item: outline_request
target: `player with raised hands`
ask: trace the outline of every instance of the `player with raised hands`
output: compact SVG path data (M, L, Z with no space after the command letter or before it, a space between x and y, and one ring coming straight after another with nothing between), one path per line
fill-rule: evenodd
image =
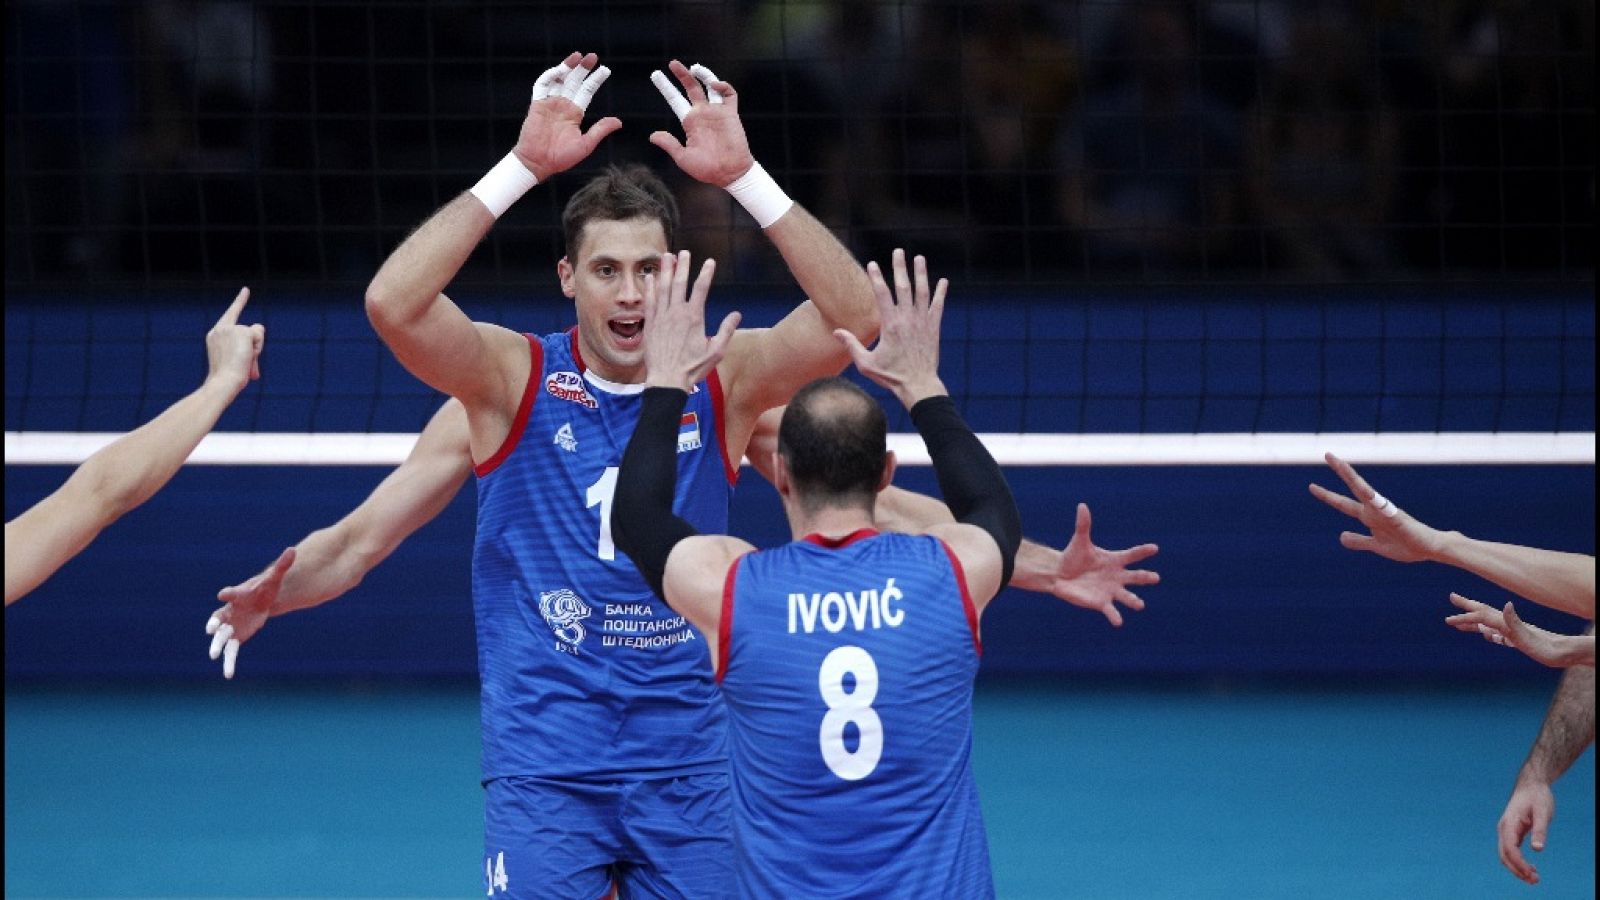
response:
M488 175L421 225L383 264L367 290L367 311L378 334L413 374L461 403L478 490L479 510L472 578L482 692L486 888L513 896L594 898L615 881L624 895L717 897L729 892L726 751L723 713L692 628L658 602L613 544L612 496L621 451L638 413L645 345L644 279L657 271L678 227L676 202L660 180L641 167L604 172L575 192L562 215L567 254L555 264L561 290L575 302L576 328L540 337L470 320L443 292L478 243L520 195L582 161L620 122L605 118L583 131L584 107L608 73L595 54L574 54L541 76L514 148ZM773 327L733 332L724 358L698 385L679 434L683 512L709 531L724 531L736 469L759 416L813 378L839 371L847 359L831 332L842 327L869 338L876 329L871 289L864 272L832 234L784 196L764 195L758 220L809 299ZM689 175L727 187L756 168L736 112L704 103L684 117L685 144L678 163Z
M241 325L238 320L251 294L244 287L205 337L209 371L201 386L149 422L109 444L86 459L59 489L5 525L5 603L7 607L39 585L62 565L83 550L106 527L141 504L168 482L247 383L260 377L259 360L266 332L261 324Z
M994 889L970 757L972 687L981 650L978 621L986 604L1008 580L1021 537L1017 507L996 462L960 417L937 374L939 324L947 283L930 289L924 261L916 258L914 283L897 253L894 300L875 265L869 267L880 308L883 335L870 352L849 332L838 332L860 370L901 399L925 440L955 521L934 525L918 536L875 531L873 501L895 471L883 411L864 391L842 378L821 379L802 388L784 412L773 469L795 541L764 552L737 538L707 534L674 512L673 430L699 372L721 352L726 338L704 336L704 278L685 296L680 277L650 290L659 305L649 322L648 377L640 419L623 459L616 492L618 544L658 595L703 634L730 714L735 888L737 897L993 897Z

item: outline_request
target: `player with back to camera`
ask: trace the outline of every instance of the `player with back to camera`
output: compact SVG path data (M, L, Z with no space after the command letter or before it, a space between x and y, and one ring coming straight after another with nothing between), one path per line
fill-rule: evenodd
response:
M266 332L261 324L241 325L237 322L250 294L244 287L205 337L209 371L201 386L150 421L93 454L81 464L61 487L5 525L5 606L26 595L91 543L102 530L153 496L173 476L235 398L253 380L259 378L259 358Z
M994 891L982 818L970 761L972 692L981 650L978 619L1010 576L1021 537L1016 504L995 460L962 420L937 374L939 324L947 283L930 292L924 260L916 258L914 285L897 254L894 299L874 263L870 266L883 332L872 352L841 330L857 368L904 402L926 443L954 522L935 525L919 536L874 530L874 497L892 478L895 458L886 449L886 416L875 400L844 378L819 379L797 393L784 413L772 468L795 541L763 552L736 537L705 535L674 512L674 434L690 390L728 347L727 324L708 341L702 312L711 277L704 271L686 294L687 273L666 264L651 282L646 389L639 421L623 460L617 491L617 541L656 592L703 634L729 711L736 894L742 897L992 897Z
M1313 484L1310 492L1329 506L1363 523L1371 534L1341 533L1342 545L1402 562L1434 561L1465 569L1531 601L1591 620L1585 635L1559 635L1522 621L1509 600L1502 611L1452 592L1450 599L1462 612L1447 617L1445 621L1461 631L1476 631L1494 643L1512 646L1545 665L1567 667L1535 742L1516 779L1514 789L1497 826L1499 856L1504 866L1521 880L1537 885L1540 873L1523 855L1521 845L1526 837L1535 851L1543 851L1554 812L1553 784L1595 740L1594 608L1595 561L1593 556L1474 539L1456 531L1442 532L1425 524L1376 491L1351 465L1329 452L1327 462L1350 490L1350 498Z

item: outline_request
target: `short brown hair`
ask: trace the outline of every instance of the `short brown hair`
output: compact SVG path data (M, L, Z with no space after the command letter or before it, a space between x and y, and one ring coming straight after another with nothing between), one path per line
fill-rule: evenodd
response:
M668 249L672 247L679 220L679 212L675 197L666 184L645 165L633 164L625 167L609 166L579 189L567 202L562 217L566 253L575 259L584 228L591 220L619 221L642 217L656 219L662 227Z

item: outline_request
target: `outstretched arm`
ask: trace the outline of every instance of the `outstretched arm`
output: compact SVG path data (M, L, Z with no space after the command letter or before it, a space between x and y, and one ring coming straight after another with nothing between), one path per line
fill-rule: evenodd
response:
M1118 602L1135 611L1144 609L1144 602L1129 586L1159 584L1160 577L1155 571L1128 568L1158 553L1159 547L1151 542L1115 552L1094 545L1090 533L1091 520L1088 505L1079 503L1074 535L1065 549L1057 550L1026 538L1022 539L1009 587L1055 596L1073 605L1101 612L1113 626L1120 627L1123 621ZM935 498L891 485L878 494L874 509L875 523L880 530L922 534L934 526L956 522L947 505ZM777 434L785 406L762 413L747 451L748 461L764 479L773 481L773 455L777 447Z
M1544 849L1555 807L1552 785L1595 740L1595 668L1574 666L1564 673L1536 740L1518 775L1513 791L1497 826L1500 860L1514 875L1531 884L1538 884L1538 869L1525 859L1521 849L1522 840L1531 835L1531 846L1536 852Z
M1349 464L1330 453L1326 460L1351 491L1353 499L1312 484L1312 495L1365 525L1371 534L1346 531L1339 538L1346 548L1368 551L1401 562L1433 561L1465 569L1529 600L1588 619L1594 619L1595 560L1592 556L1477 540L1456 532L1443 532L1424 524L1375 491Z
M250 295L244 287L205 338L210 370L202 385L149 422L88 457L59 489L5 525L5 605L9 605L36 587L89 544L107 526L146 501L172 477L246 384L259 376L258 358L264 342L263 325L240 326L237 320Z
M239 646L259 632L269 617L315 606L348 592L416 530L437 516L456 495L471 469L466 415L459 401L451 399L431 418L405 462L388 475L357 508L333 525L313 532L285 552L267 569L243 583L221 589L217 597L224 605L209 618L206 632L212 635L211 658L225 652L224 677L232 678Z
M504 361L523 358L524 339L507 329L473 323L443 292L502 212L537 182L544 181L585 159L603 138L620 127L620 120L607 117L584 132L579 129L586 105L610 70L596 66L597 56L574 53L539 78L515 148L476 185L434 214L393 252L374 277L366 292L366 308L372 324L403 365L424 382L465 402L476 418L480 409L503 412L507 429L526 371Z
M1583 635L1566 635L1554 633L1530 624L1520 618L1511 602L1507 602L1503 611L1465 597L1453 592L1449 598L1462 612L1446 618L1446 622L1461 631L1476 631L1490 642L1518 649L1536 661L1551 667L1595 666L1593 630Z

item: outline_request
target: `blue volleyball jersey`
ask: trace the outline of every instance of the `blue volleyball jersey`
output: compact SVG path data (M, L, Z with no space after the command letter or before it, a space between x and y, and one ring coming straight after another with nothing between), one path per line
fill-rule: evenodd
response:
M972 692L979 661L976 614L958 562L943 542L933 537L877 533L868 529L833 542L815 536L774 549L747 554L731 568L724 594L718 675L729 714L737 895L744 897L993 897L986 839L970 761Z
M717 696L703 636L652 593L630 560L612 542L609 517L620 462L637 420L643 386L612 384L585 370L574 331L528 339L533 356L530 378L508 439L495 455L478 466L478 512L472 575L480 677L484 780L513 775L551 779L632 780L721 771L726 767L725 715ZM688 398L678 437L678 481L673 510L704 533L725 533L736 466L724 457L720 384L714 372Z

